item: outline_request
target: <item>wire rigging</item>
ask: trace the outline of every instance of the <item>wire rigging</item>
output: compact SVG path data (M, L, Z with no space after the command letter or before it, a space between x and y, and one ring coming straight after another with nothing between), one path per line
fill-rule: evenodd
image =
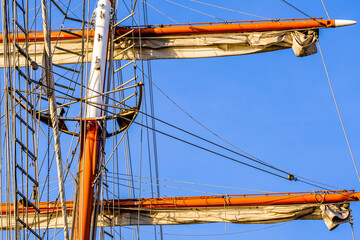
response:
M230 150L231 151L235 153L237 152ZM205 139L204 139L202 140L209 141ZM267 167L271 166L272 165L268 165ZM283 170L275 169L281 171ZM286 173L288 172L283 172ZM180 129L179 127L178 129ZM248 159L250 159L249 157ZM177 127L176 126L176 128L177 128ZM258 161L258 163L259 163L259 162Z
M227 189L242 190L258 192L265 193L269 193L269 191L264 191L249 189L239 188L223 186L208 184L204 184L200 183L183 181L175 180L160 178L159 179L159 180L164 181L176 183L180 183L192 185L196 185L203 186L219 188ZM108 172L109 174L118 175L125 175L127 174L116 173L112 172ZM141 176L142 178L153 179L157 179L152 177ZM135 175L133 176L139 178L139 176Z
M291 221L283 223L281 223L265 227L261 228L254 229L245 231L238 232L224 233L206 234L193 234L175 233L162 233L165 235L171 236L190 237L205 237L222 236L233 235L254 232L258 231L272 228L280 226L291 223L294 220L291 220ZM143 232L153 233L153 232L145 230L140 230ZM131 228L129 227L123 227L129 229Z
M236 159L230 157L201 146L182 139L154 128L148 126L135 121L131 122L134 123L140 126L142 126L150 130L152 130L166 136L174 139L192 146L203 150L214 154L230 160L241 164L258 170L264 172L268 173L275 176L288 180L294 180L296 179L291 179L269 171L252 165ZM124 117L120 116L120 118L125 119L123 120L131 121L131 119L128 119ZM111 154L107 161L106 162L104 167L106 166L112 154ZM111 113L112 112L108 110L104 110L106 111ZM247 158L250 159L250 158L244 155L246 159ZM113 151L113 154L116 149L116 147ZM120 142L119 140L118 145Z
M354 222L353 224L353 217L350 218L350 222L349 222L351 227L352 235L353 240L355 240L355 234L353 226Z
M290 174L290 173L273 166L261 160L242 150L229 142L212 131L203 124L196 119L182 108L165 93L151 80L150 80L153 85L169 100L184 113L194 121L206 130L221 140L238 150L244 154L242 154L230 149L213 142L197 135L183 129L172 124L166 122L160 119L154 117L154 119L167 125L183 132L202 140L212 144L223 149L244 157L249 157L249 160L251 160L264 165L275 170L288 174ZM248 155L248 156L243 155L245 154Z
M167 125L184 132L200 139L207 142L212 144L229 151L246 158L248 158L248 159L264 165L275 170L285 173L289 175L293 175L292 174L272 166L272 165L268 164L265 162L253 157L249 154L236 147L230 143L220 137L207 128L202 124L199 122L184 110L178 105L167 95L151 80L150 80L153 85L163 94L180 109L191 118L196 122L216 136L239 150L249 155L250 157L244 155L227 148L196 135L180 128L166 122L142 112L142 114L144 114L151 118L161 122ZM300 177L301 178L305 180L309 181L326 186L328 186L339 189L339 188L335 187L325 184ZM319 185L311 184L314 186L318 186ZM118 144L122 141L120 140ZM321 187L320 187L322 189L326 189ZM114 151L117 148L115 147ZM304 182L305 184L305 181L301 181ZM148 78L146 75L145 76Z
M140 126L143 126L150 129L151 130L153 130L161 134L174 139L192 146L203 150L209 152L227 159L241 164L247 166L261 171L284 179L288 179L289 178L280 175L258 167L252 165L225 155L214 151L196 144L190 142L164 132L142 124L135 121L132 123L134 123ZM250 159L250 158L244 155L244 157Z
M149 115L145 113L143 113L154 119L184 132L200 139L207 142L217 146L231 152L236 154L240 156L256 162L265 166L281 172L290 175L294 175L282 170L274 167L268 164L258 160L242 154L234 151L232 150L210 141L203 138L173 125ZM170 136L175 139L183 141L186 143L191 143L166 133L159 131L161 133L166 134L164 135ZM156 131L158 131L154 127L150 128L149 126L149 129ZM216 152L208 149L206 150L208 150L214 153ZM142 124L135 122L136 123L144 126L146 125ZM199 145L192 144L191 145L197 146ZM66 95L70 96L71 95L66 94ZM249 165L247 166L251 166L253 165ZM203 148L204 150L206 149L204 148ZM110 157L112 155L111 153ZM119 142L120 143L121 139Z
M204 15L217 19L221 21L226 22L225 20L209 14L203 12L192 8L186 6L175 2L168 0L164 0L166 1L173 4L177 5L190 10Z
M197 147L206 151L209 151L215 154L219 155L219 154L212 150L201 147L197 145L181 139L179 138L166 133L144 125L143 123L142 125L151 130L153 130L162 134L170 137L183 142L191 145ZM290 175L292 176L294 175L290 174L287 172L280 169L274 168L270 165L258 160L252 158L245 155L240 154L233 151L235 153L250 160L254 160L256 162L260 164L262 164L268 167ZM285 179L289 179L284 177L266 170L260 170L262 168L258 168L253 166L249 164L247 164L241 161L230 158L230 159L230 160L237 161L248 166L254 167L255 168L261 171L265 171L266 172ZM226 156L222 154L220 154L220 156L224 156L224 157L229 159L229 157ZM199 138L201 139L209 142L211 142L207 140L200 137ZM115 114L108 110L107 111L109 112L113 114ZM317 186L318 185L312 184L313 186ZM139 124L141 123L134 122L134 123ZM322 189L325 189L321 187L319 187ZM40 82L34 81L38 83ZM148 114L144 113L142 114L146 114L147 115ZM149 116L153 118L155 117ZM168 126L172 126L171 124ZM110 160L109 158L107 162ZM96 107L100 108L99 106ZM164 121L161 122L165 123ZM119 144L121 141L120 139ZM223 147L226 149L228 148ZM305 184L305 181L301 181L304 182ZM154 86L156 86L158 88L155 84ZM92 105L91 102L90 105ZM179 128L178 128L179 130L181 129ZM125 119L128 120L130 119Z
M202 191L191 189L189 189L178 187L166 185L154 183L144 182L145 181L134 180L135 183L136 181L139 185L139 191L141 191L142 190L141 185L142 184L152 185L155 186L168 188L181 190L186 191L196 192L199 193L211 195L219 195L219 194L211 192ZM115 179L126 181L128 180L126 178L116 177L112 177ZM110 181L108 182L115 183L114 181L107 180ZM157 196L160 197L160 195Z
M221 9L234 12L246 15L255 17L269 20L270 18L257 15L236 10L223 7L207 3L195 0L188 0L190 1L205 5Z
M285 0L279 0L282 2L294 9L304 15L307 16L307 17L312 19L317 22L321 25L326 26L325 24L312 17L301 10L288 2Z
M292 177L295 175L289 174L288 177L284 177L266 170L256 167L250 164L247 164L243 162L229 157L211 150L200 146L189 142L174 136L158 130L154 128L149 127L145 125L134 121L133 123L143 126L151 130L161 133L161 134L172 138L188 144L201 149L209 152L209 151L217 155L223 156L228 159L234 161L239 161L239 163L249 166L250 166L264 172L289 180L295 180L297 179ZM120 117L128 121L132 121L131 120L124 117ZM94 106L98 108L100 108L100 106L96 106L90 103L87 103ZM311 183L307 183L308 184L314 186L319 186ZM251 160L251 158L247 156L243 155L250 160ZM112 114L115 114L110 111L106 110L108 112ZM106 163L105 165L109 162L110 158L109 158ZM312 182L321 184L321 183L313 181ZM320 187L318 188L325 189L327 188ZM116 151L117 146L113 151L114 154L115 149ZM306 183L305 180L300 182ZM121 139L118 143L118 145L121 141ZM145 114L147 113L143 113L141 114ZM305 178L302 179L306 180ZM326 185L329 186L331 185Z
M337 112L341 125L346 141L350 155L359 181L360 183L360 177L358 169L356 162L354 158L353 152L348 138L342 118L338 105L333 88L329 74L327 68L326 64L321 47L319 42L317 42L322 60L324 68L327 78L331 92Z
M254 157L248 153L240 149L224 139L209 129L204 125L188 113L182 108L173 100L163 91L155 84L153 80L150 80L153 85L171 102L189 117L194 121L197 123L206 130L213 134L214 135L218 138L237 149L238 150L248 155L252 158L260 162L260 164L264 163L263 164L271 168L277 169L277 168L259 159ZM340 189L340 188L326 184L306 178L302 177L298 175L293 175L296 177L314 183L313 186L318 186L315 184L318 184L332 188L336 189ZM163 122L163 123L175 128L179 128L159 119L157 119L158 121ZM195 137L199 137L200 140L202 138L196 135L195 136ZM178 130L182 131L181 127ZM319 187L323 190L325 188ZM186 134L188 132L184 130ZM288 173L285 170L284 173ZM141 114L145 114L147 113L143 113ZM283 171L281 170L279 169L279 171ZM191 132L190 135L192 134Z
M325 1L321 0L322 4L327 15L328 19L330 19L330 17L324 2Z
M150 7L164 16L174 22L178 24L180 22L178 22L172 18L161 11L150 4L146 1L142 0L141 1Z

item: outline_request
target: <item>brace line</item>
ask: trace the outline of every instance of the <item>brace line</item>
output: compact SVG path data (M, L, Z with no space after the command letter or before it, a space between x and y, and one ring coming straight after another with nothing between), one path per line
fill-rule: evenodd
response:
M338 115L342 128L344 135L346 139L347 145L352 159L354 167L356 171L357 176L360 183L360 176L358 170L353 154L348 138L343 122L338 105L333 89L331 81L329 75L324 58L319 42L317 42L318 46L321 56L324 67L328 81L331 91L332 95L336 108Z

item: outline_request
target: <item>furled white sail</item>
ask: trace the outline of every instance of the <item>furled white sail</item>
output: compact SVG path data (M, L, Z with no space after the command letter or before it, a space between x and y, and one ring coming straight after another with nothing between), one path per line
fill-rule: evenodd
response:
M148 37L136 38L133 40L124 38L114 45L114 59L119 60L140 59L144 60L169 59L199 58L229 56L250 54L266 52L292 48L296 56L307 56L317 52L315 42L317 39L317 31L309 30L311 31L272 31L260 32L232 33L189 35L169 35ZM53 64L69 64L81 62L82 46L81 39L72 39L70 40L60 40L52 41ZM30 41L27 52L33 61L40 62L42 58L43 42L39 41L36 43ZM85 44L85 53L84 62L90 62L92 58L92 51L93 45L92 38L89 44ZM4 67L3 52L3 45L1 42L0 47L0 67ZM25 66L27 60L25 57L21 57L17 66Z
M192 224L222 222L242 224L259 224L276 223L295 220L319 220L323 219L329 230L332 230L340 224L348 222L351 216L351 211L348 204L295 204L291 205L246 206L235 207L197 208L156 209L126 209L110 208L111 212L105 210L98 218L98 227L115 226L142 225L163 225ZM48 213L45 212L40 214L39 222L34 216L34 213L28 213L28 219L34 219L33 224L44 230L48 224L49 228L63 228L63 220L61 210L59 209L52 213L49 220ZM6 214L0 216L2 223L2 230L14 229L14 221L9 225L7 221ZM72 212L68 212L69 225L72 221ZM112 218L112 222L108 221Z

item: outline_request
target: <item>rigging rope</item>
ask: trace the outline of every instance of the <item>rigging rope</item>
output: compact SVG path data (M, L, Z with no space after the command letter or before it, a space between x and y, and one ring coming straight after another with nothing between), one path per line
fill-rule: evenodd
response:
M304 15L310 18L313 18L307 14L296 7L288 2L284 0L279 0L282 2L294 9Z
M353 218L351 215L350 220L349 222L351 227L353 240L355 240L355 235L353 226L354 222L353 224Z
M50 133L51 119L49 116L48 121L48 130L47 135L48 133L47 139L48 137L47 154L47 174L46 178L48 179L47 184L47 202L49 205L50 201L50 178L49 180L50 176ZM47 240L49 240L49 230L48 226L45 232L46 232ZM45 68L45 71L48 71L53 70L49 67L48 63ZM44 8L43 5L47 2L46 0L42 0L41 3L42 10ZM49 219L50 213L49 208L47 211L47 219ZM51 11L50 13L50 26L51 24ZM51 49L50 47L48 54L51 54ZM49 7L51 10L51 3L50 1L50 7ZM45 21L43 16L43 22ZM45 38L45 33L44 35L44 40ZM47 86L49 86L48 83ZM49 89L46 90L49 91ZM45 189L44 187L43 191ZM46 4L45 6L46 9Z
M153 142L154 159L155 169L155 175L158 179L159 177L159 169L157 149L157 145L156 132L152 130ZM156 125L154 118L155 114L154 105L154 93L151 82L148 86L149 91L151 115L152 119L151 120L153 129L154 127L155 129L155 123ZM150 82L152 80L151 67L151 63L149 60L147 62L146 60L148 73L147 79L148 78ZM148 22L147 6L143 4L144 16L144 22L147 26ZM145 77L143 65L144 61L142 59L141 61L141 70L143 82L145 82ZM160 238L162 240L163 240L163 230L162 226L159 226ZM159 198L160 194L160 187L161 186L157 185L157 195ZM149 164L151 165L151 157L150 148L148 149L149 157ZM149 141L149 132L147 128L147 140ZM146 115L146 123L148 126L148 118ZM154 228L155 232L157 232L157 229L155 225ZM157 240L157 234L155 234L155 240ZM156 180L157 184L159 184L159 180ZM142 47L140 47L140 51L142 51ZM147 0L144 1L146 2L142 1L146 4ZM141 32L139 32L140 37L141 36ZM151 172L151 166L150 169L149 169ZM138 68L137 66L135 70ZM147 143L150 144L149 142Z
M307 16L307 17L312 19L317 22L321 25L326 26L325 24L319 21L307 14L296 7L288 2L284 0L279 0L282 2L294 9L304 15Z
M183 142L201 149L229 159L235 161L239 161L239 163L255 168L261 171L267 172L273 175L289 180L296 180L291 178L291 177L295 175L290 174L286 178L277 174L270 172L260 168L258 168L249 164L247 164L238 160L233 159L229 157L216 152L197 145L184 140L174 136L147 126L142 125L143 126L151 130L153 130L160 133L164 135ZM314 184L308 183L304 181L300 181L306 184L318 187L321 189L324 189L329 190L327 189ZM131 119L128 119L120 116L120 118L122 118L128 121L131 121ZM249 157L244 155L244 157L250 160L253 160ZM109 157L105 164L105 165L109 162L110 158L111 157ZM140 125L142 124L139 123L134 121L133 123ZM105 110L108 112L112 114L115 114L108 110ZM321 183L315 181L311 181L313 182L321 184ZM113 149L113 154L116 149L117 148ZM271 165L267 166L267 167L271 168ZM323 184L323 185L330 186L330 185ZM100 106L95 106L94 104L94 107L98 107ZM117 143L119 144L121 141L121 140ZM146 113L142 113L142 114L146 114L147 115ZM92 105L91 103L88 104ZM289 176L290 178L290 179L288 178ZM307 178L302 178L305 179Z
M226 22L225 20L209 14L203 12L189 7L185 6L175 2L168 0L164 0L171 3L182 7L188 9L192 11L194 11L201 14L217 19L221 21Z
M149 129L169 137L187 144L203 150L214 154L230 160L241 164L270 174L284 179L289 180L288 178L280 175L258 167L252 165L241 161L230 157L220 153L214 151L209 149L190 142L174 136L164 132L145 125L134 121L132 122L138 125ZM132 120L120 116L120 118L130 121ZM106 166L109 161L111 156L110 156L106 162L104 167ZM250 158L244 155L244 157L250 159ZM113 152L114 154L114 151L117 149L114 149ZM110 112L109 110L106 111ZM119 140L118 145L120 142ZM103 170L102 168L101 172Z
M199 193L211 195L221 195L217 193L203 191L197 190L189 189L178 187L168 185L164 185L155 183L152 183L140 181L134 180L135 183L136 181L139 185L139 191L141 191L141 184L153 185L158 187L162 187L176 189L186 191L196 192ZM112 177L115 179L126 181L128 179L117 177ZM116 183L116 182L109 180L108 181L112 183ZM160 195L156 196L159 197L160 197ZM141 198L140 196L139 198ZM135 196L134 197L135 199Z
M191 143L176 137L154 129L156 131L161 133L165 135L184 142L194 146L199 147L204 150L214 152L212 153L218 154L218 153ZM188 132L165 122L159 119L155 118L157 120L162 122L168 125L176 128L183 131ZM270 168L274 168L272 167L274 166L268 165L264 162L260 160L258 160L259 162L257 163L262 164ZM301 181L301 182L314 186L318 187L322 189L327 189L317 185L305 182L306 181ZM159 90L160 91L172 101L168 96L151 81ZM311 181L313 182L327 186L331 186L329 185L323 184L315 181ZM253 160L253 159L247 156L243 155L243 158L244 157L250 159L248 160ZM281 171L284 173L288 173L280 169L276 169L275 167L275 170ZM107 161L105 165L108 163L112 154L111 154ZM199 138L203 140L205 140L198 136L193 134L194 136ZM115 114L108 110L106 111L113 114ZM143 112L141 113L149 116L148 114L147 114ZM145 126L147 128L151 130L152 128ZM113 150L113 154L114 152L115 151L117 147L116 146L115 149ZM286 178L281 176L279 177L283 178L288 179ZM141 123L134 122L134 123L139 124ZM121 140L120 140L117 145L121 142ZM243 154L238 153L237 154L241 155ZM302 179L309 180L305 178L304 178ZM155 117L150 116L150 117L154 118ZM280 175L274 174L275 175L279 176ZM179 107L176 103L173 104L177 105ZM148 78L146 75L146 74L144 75ZM253 166L251 165L249 164L249 166ZM75 99L77 98L72 97ZM207 141L209 140L204 139ZM218 145L221 147L223 146ZM264 170L267 172L269 171ZM254 161L258 162L255 160L254 160Z
M265 193L269 193L269 191L264 191L249 189L239 188L223 186L216 185L206 184L191 182L182 181L167 179L160 178L159 180L164 181L172 182L177 183L181 183L193 185L205 186L212 187L228 189L240 190L251 191ZM127 175L125 174L110 172L108 173L111 174L116 175L114 174L121 175ZM146 178L151 179L153 178L149 177L142 176L142 178ZM140 177L135 175L134 175L134 177Z
M324 2L325 1L321 0L322 4L327 15L328 19L330 19L330 17Z
M242 150L229 142L212 131L192 116L182 108L163 91L157 86L151 78L147 76L143 73L144 75L150 82L153 85L171 102L184 113L203 128L212 134L216 137L248 156L244 156L244 155L222 146L211 141L203 138L197 135L183 129L174 125L157 118L150 116L151 117L158 121L176 129L195 137L214 145L223 149L231 152L246 158L251 157L247 159L254 161L258 163L274 169L284 173L289 174L291 173L289 173L269 164L264 161L261 160ZM139 111L143 114L147 115L146 113Z
M255 17L269 20L271 18L263 17L261 16L248 13L236 10L223 7L207 3L199 1L193 0L188 0L190 1L205 5L221 9L234 12L246 15Z
M318 184L332 188L340 190L340 188L330 185L316 181L309 179L296 175L294 175L298 178L303 179L310 182Z
M291 221L277 224L261 228L254 229L245 231L228 233L209 234L190 234L172 233L164 233L162 234L172 236L191 237L206 237L219 236L223 236L232 235L241 234L263 230L272 228L280 226L291 223L293 220ZM140 230L143 232L153 233L153 232L145 230ZM125 227L123 228L132 229L129 227Z
M141 193L142 187L143 187L141 183L142 177L142 170L143 150L143 127L141 127L140 133L140 137L139 166L139 176L140 174L138 185L139 186L138 197L140 200L142 197ZM139 240L140 238L140 231L139 233L140 227L140 214L141 214L140 210L140 206L139 204L137 211L137 219L138 217L137 224L137 234ZM142 1L143 3L142 7L143 7L144 14L143 18L145 25L147 22L147 9L145 4L143 4L147 2ZM141 42L142 41L141 37L141 33L139 30L139 34L140 46L142 45ZM141 60L141 65L142 73L144 68L143 60ZM137 6L138 12L139 14L140 12L140 2ZM144 119L144 115L142 115L141 118L141 122L143 125ZM140 24L141 22L140 13L139 15L138 13L138 20ZM142 54L142 47L140 47L140 54ZM134 69L135 75L136 77L136 66ZM144 83L144 77L142 74L142 79ZM134 81L137 82L137 80Z
M231 146L253 158L255 162L259 161L258 163L262 164L269 167L279 171L283 171L253 156L237 147L218 135L209 129L204 125L188 113L182 108L164 92L151 80L151 82L164 96L189 117L194 121L197 123L206 130L208 131L223 141ZM232 152L232 150L227 149L227 148L212 142L194 134L190 133L187 131L159 119L155 118L156 120L161 122L169 126L184 132L212 144L229 151ZM318 184L336 189L340 189L340 188L326 184L316 181L305 178L298 175L295 175L296 177ZM235 152L237 154L241 156L242 156L242 154ZM311 184L314 186L318 186L319 185ZM324 189L326 188L319 187L319 188ZM285 171L282 172L289 174ZM302 181L302 182L306 183L307 182ZM143 113L141 114L145 114L147 113Z
M336 108L337 112L342 128L347 144L351 157L356 173L359 181L360 183L360 177L356 162L355 161L350 143L348 138L347 133L345 129L340 111L338 105L334 92L330 78L327 68L324 58L321 48L320 44L321 43L317 42L321 56L324 68L327 78L330 88L331 92Z
M46 175L47 181L47 196L46 194L47 200L48 205L50 201L50 195L49 197L50 189L50 178L49 180L50 174L50 138L50 128L51 122L50 118L48 118L47 131L47 140L48 138L47 147L47 177ZM49 229L47 228L44 233L44 235L46 231L47 240L49 240ZM49 208L46 213L47 215L47 219L49 219L49 214L50 216ZM44 188L43 191L45 188L44 186Z
M169 19L174 22L178 24L180 22L178 22L164 13L153 6L151 5L147 2L143 0L141 0L141 1L153 9Z
M236 159L232 158L220 153L214 151L209 149L190 142L174 136L159 130L152 128L148 126L142 125L145 127L155 131L161 134L169 137L187 144L203 150L214 154L230 160L241 164L270 174L288 180L288 178L280 175L258 167L252 165ZM135 121L132 123L134 123L141 126L142 124ZM250 158L244 155L245 158L250 159Z
M155 84L155 86L156 86L156 85ZM160 91L161 91L161 90L160 89ZM67 95L67 94L66 93L66 95ZM269 167L269 166L268 165L268 167ZM315 186L315 185L314 184L314 186Z

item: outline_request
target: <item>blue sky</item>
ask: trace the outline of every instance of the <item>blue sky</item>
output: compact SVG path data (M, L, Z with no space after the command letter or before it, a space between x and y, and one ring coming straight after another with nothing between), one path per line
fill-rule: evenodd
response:
M152 62L153 81L182 108L210 129L241 149L269 163L298 175L344 189L359 189L359 184L341 127L322 62L320 53L302 59L295 57L291 49L276 52L244 56L203 59L181 60L161 60ZM274 192L303 191L320 190L298 182L290 182L259 172L158 135L158 147L160 174L162 178ZM360 165L359 156L360 145L359 126L360 118L359 71L358 62L360 50L357 43L360 33L360 24L344 28L320 30L320 41L335 93L357 164ZM216 237L223 239L258 239L266 237L273 239L319 239L351 239L351 230L348 223L330 233L322 221L295 221L287 224L268 229L235 235ZM207 0L203 2L271 18L295 18L304 16L278 0L218 1ZM212 140L222 143L205 131L185 115L155 89L155 112L157 117ZM195 234L210 234L239 232L265 227L269 225L256 225L208 224L204 225L164 227L164 232ZM152 0L148 2L178 22L200 22L217 20L174 5L168 2ZM360 5L359 1L336 1L324 0L331 19L349 19L359 21ZM256 18L205 6L186 0L177 2L226 20L244 20ZM321 1L289 1L301 10L314 17L326 17ZM149 8L149 23L169 23L169 20ZM360 203L351 205L355 219L355 234L359 236ZM218 189L202 187L198 190L226 194L244 193L249 191ZM162 188L162 193L168 195L201 195L201 194ZM172 236L165 236L165 239L181 239L186 237ZM159 124L158 129L167 129ZM185 239L198 239L193 236Z

